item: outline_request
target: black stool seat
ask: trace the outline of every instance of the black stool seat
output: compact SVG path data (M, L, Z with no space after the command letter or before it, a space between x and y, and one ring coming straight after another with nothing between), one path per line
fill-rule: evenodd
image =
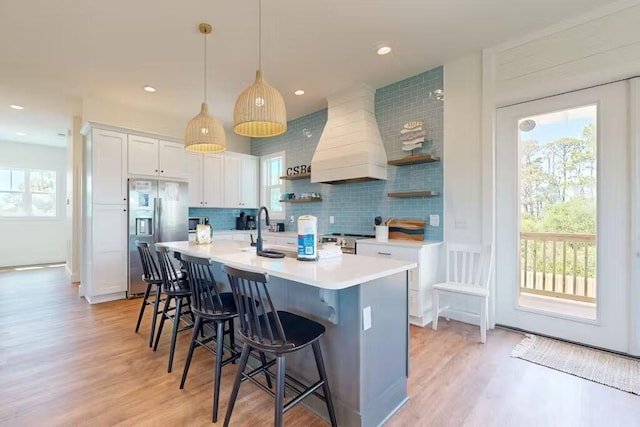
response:
M188 280L181 279L176 282L171 282L167 284L163 284L162 288L162 292L166 294L175 297L185 296L184 297L191 295L191 290Z
M209 301L205 298L201 298L203 301L203 305L197 308L192 307L193 314L213 319L220 315L220 312L217 307L213 304L209 304ZM221 317L229 317L228 313L237 313L237 310L234 298L232 292L220 292L219 296L222 303L221 306L223 313Z
M309 345L320 338L325 332L325 327L319 323L305 317L286 311L277 311L277 315L282 325L288 344L293 344L293 346L288 346L279 351L281 353L292 352ZM272 330L277 330L277 322L276 317L272 311L266 314ZM265 316L261 315L259 319L262 327L266 329Z

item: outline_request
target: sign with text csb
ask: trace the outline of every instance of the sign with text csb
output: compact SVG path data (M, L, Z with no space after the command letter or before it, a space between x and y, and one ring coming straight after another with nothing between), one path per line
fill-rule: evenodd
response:
M300 174L309 173L311 172L311 166L309 165L300 165L296 166L287 168L287 176Z

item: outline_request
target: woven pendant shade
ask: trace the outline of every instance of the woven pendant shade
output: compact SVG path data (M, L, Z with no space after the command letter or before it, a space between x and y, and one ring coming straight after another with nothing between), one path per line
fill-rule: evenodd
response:
M261 70L257 70L255 83L250 87L244 90L237 99L234 112L234 131L238 134L243 136L259 138L277 136L287 131L286 109L283 97L278 91L267 83L263 78Z
M206 87L207 67L207 55L206 43L207 35L212 32L212 28L210 24L202 23L198 26L200 33L204 35L204 101L201 105L201 109L200 113L190 120L185 131L185 149L189 151L201 153L216 153L226 151L226 138L224 129L220 121L208 114L208 106L206 100L207 91Z
M226 150L226 140L224 128L219 120L213 117L208 114L208 107L207 103L202 103L201 112L188 122L185 133L185 148L190 151L202 153L207 152L221 152Z

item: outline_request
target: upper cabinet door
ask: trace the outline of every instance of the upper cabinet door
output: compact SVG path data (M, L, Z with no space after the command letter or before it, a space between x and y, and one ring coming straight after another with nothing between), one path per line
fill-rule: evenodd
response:
M129 174L136 175L158 176L159 172L158 159L158 140L156 139L133 135L128 135L128 153L129 161L128 170Z
M187 177L185 163L186 165L186 151L183 144L160 140L159 143L159 176L164 177L181 179Z
M259 159L253 156L242 157L242 174L241 181L242 207L247 208L259 208L258 180L259 164Z
M229 155L224 155L224 207L233 208L242 207L242 197L241 193L242 187L241 181L242 177L242 160L240 157Z
M202 180L203 202L203 207L225 207L224 196L226 187L224 178L225 176L224 172L226 167L224 156L217 154L205 154L203 157Z
M126 204L127 192L127 175L126 171L127 163L127 135L117 132L94 129L92 133L91 150L92 148L92 177L91 175L93 203L100 204Z
M189 195L189 207L203 207L203 155L198 153L188 152L185 153L186 159L186 172L189 188L188 187Z

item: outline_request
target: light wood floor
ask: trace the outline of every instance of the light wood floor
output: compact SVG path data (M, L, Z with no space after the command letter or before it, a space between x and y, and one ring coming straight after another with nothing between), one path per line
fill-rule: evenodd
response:
M204 351L196 351L185 391L178 388L189 334L180 335L173 374L165 373L170 333L165 333L157 353L148 348L148 317L144 320L139 336L133 333L140 300L120 301L91 306L77 296L76 286L68 284L62 268L0 273L0 424L15 426L123 425L210 425L213 369L213 356ZM411 327L411 345L410 400L387 425L394 426L640 426L640 397L509 357L510 352L521 338L521 334L505 330L489 331L487 345L477 344L478 328L455 322L442 321L440 331ZM273 400L251 384L243 384L231 425L256 426L272 424ZM311 427L327 425L299 404L285 416L285 425ZM229 365L223 369L221 413L223 419L235 369Z

